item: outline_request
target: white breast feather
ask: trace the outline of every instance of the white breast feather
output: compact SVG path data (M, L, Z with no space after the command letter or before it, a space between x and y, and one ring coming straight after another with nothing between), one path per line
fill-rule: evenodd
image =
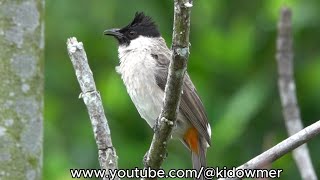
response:
M153 70L156 66L154 59L152 59L150 46L148 46L149 40L143 37L137 39L132 41L129 46L120 46L118 51L119 51L120 66L117 67L117 72L120 73L126 87L127 91L138 111L141 117L145 119L152 128L155 123L155 121L159 115L161 110L162 101L164 94L162 90L158 86L156 83L154 73L155 71Z

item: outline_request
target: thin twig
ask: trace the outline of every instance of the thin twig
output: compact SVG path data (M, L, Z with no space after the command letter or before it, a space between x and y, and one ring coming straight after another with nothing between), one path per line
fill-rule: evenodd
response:
M292 48L293 42L292 38L291 17L291 10L288 8L282 8L280 18L278 25L277 52L276 56L278 67L278 76L279 74L278 84L282 107L285 124L289 135L290 136L303 129L298 102L297 101L295 83L294 79L293 60L293 52ZM305 144L298 148L293 151L293 156L301 175L303 180L316 180L317 178L315 171L313 167L308 148L306 144Z
M94 135L98 149L99 157L99 161L101 169L107 169L106 173L108 174L110 169L111 170L117 169L117 157L115 149L112 144L111 136L109 127L104 112L100 95L96 88L92 72L88 64L87 58L82 42L78 42L76 38L68 38L67 45L68 53L73 65L79 83L82 91L79 97L83 98L84 102L87 107L93 129Z
M169 71L168 80L165 89L164 105L162 109L161 113L159 117L159 123L157 128L154 134L152 142L149 150L147 156L145 163L145 167L149 167L153 169L159 169L166 155L167 142L170 138L171 132L173 128L175 123L181 95L184 76L187 68L187 63L189 55L189 43L190 21L190 16L192 4L192 0L174 0L174 19L172 51L173 51L172 60L169 66Z
M289 137L276 145L270 149L257 156L244 164L238 167L237 169L260 169L269 164L270 164L284 155L296 148L307 142L313 138L320 134L320 120L318 120L318 121L307 127L295 134ZM229 179L238 179L236 178L226 178ZM218 180L222 180L224 179L220 179Z

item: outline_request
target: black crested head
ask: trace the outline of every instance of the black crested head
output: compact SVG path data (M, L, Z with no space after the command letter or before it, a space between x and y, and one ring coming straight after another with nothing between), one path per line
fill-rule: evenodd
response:
M129 45L131 41L139 37L139 36L152 37L160 37L160 33L158 29L156 24L154 22L151 17L147 16L142 12L136 12L135 16L132 22L128 25L120 29L112 29L104 31L104 34L114 36L118 41L120 45Z

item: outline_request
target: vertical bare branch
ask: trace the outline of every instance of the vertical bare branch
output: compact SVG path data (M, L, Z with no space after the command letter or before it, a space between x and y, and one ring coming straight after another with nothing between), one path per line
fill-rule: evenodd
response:
M165 89L165 93L164 104L163 108L159 117L159 123L154 135L145 163L145 167L149 167L153 169L159 169L166 155L167 143L169 139L174 125L176 120L177 112L181 95L183 80L187 67L187 63L189 55L189 43L190 21L190 16L192 4L192 0L174 0L174 19L172 51L173 51L172 60L170 63L169 70L168 80Z
M100 95L96 88L92 72L88 64L87 58L82 42L78 42L76 38L69 38L67 42L68 52L74 68L79 83L81 88L82 92L80 96L83 98L84 102L87 107L93 129L94 135L98 149L100 166L102 169L111 170L117 169L117 157L115 149L112 144L111 136L109 127L105 116L104 111L102 104ZM109 171L106 172L109 173Z
M282 8L278 28L277 49L277 53L276 57L278 65L278 72L279 76L278 83L282 106L285 123L289 136L290 136L303 129L303 125L301 120L299 107L297 101L295 83L293 75L294 75L293 64L293 53L292 46L293 42L292 38L291 17L291 10L288 8ZM293 151L293 156L302 177L302 179L309 180L316 180L317 178L311 160L308 149L306 144Z

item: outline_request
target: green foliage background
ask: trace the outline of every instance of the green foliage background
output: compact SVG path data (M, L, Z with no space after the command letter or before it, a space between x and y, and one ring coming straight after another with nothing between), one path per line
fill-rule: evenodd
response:
M196 0L192 9L191 32L191 52L188 70L205 105L213 130L213 144L208 153L208 166L238 166L287 137L286 131L284 126L277 86L277 76L275 54L276 27L280 7L285 4L293 9L293 17L295 62L295 74L299 102L304 125L309 125L320 118L320 53L319 49L320 35L320 24L319 15L320 1L316 0L301 1L297 0L266 0L262 1L250 0L237 1L225 0ZM78 98L80 89L67 53L65 43L68 37L75 36L84 44L95 79L102 98L112 134L113 142L119 157L119 168L127 168L142 167L142 158L149 146L152 136L152 131L140 117L132 103L119 76L114 69L118 64L116 41L109 37L104 37L102 33L106 28L121 27L130 22L136 11L143 11L156 21L169 47L171 42L173 15L173 1L147 0L134 1L130 0L46 0L46 44L45 125L44 156L44 180L70 180L69 168L98 168L97 151L87 111L82 100ZM172 140L169 147L169 155L163 166L165 169L174 168L192 168L189 153L177 140ZM281 179L301 179L290 153L274 163L271 167L284 169ZM307 143L318 175L320 177L320 137Z

